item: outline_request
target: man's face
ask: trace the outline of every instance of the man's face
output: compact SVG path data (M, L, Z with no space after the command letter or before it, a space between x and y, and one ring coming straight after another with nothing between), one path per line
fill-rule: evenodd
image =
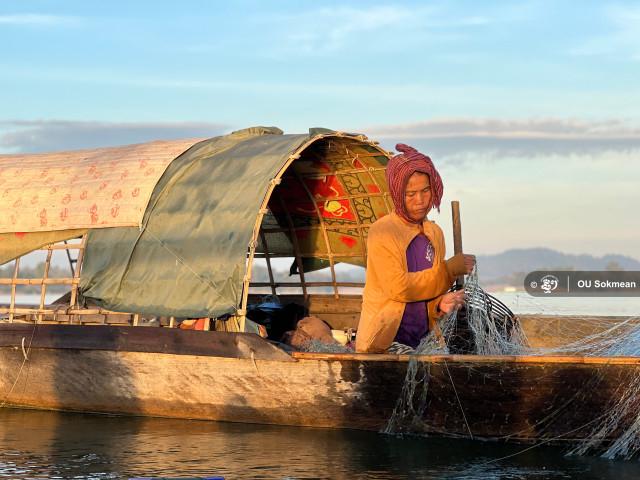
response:
M422 222L431 209L432 195L429 176L423 173L415 172L409 179L405 191L404 201L410 219L416 222Z

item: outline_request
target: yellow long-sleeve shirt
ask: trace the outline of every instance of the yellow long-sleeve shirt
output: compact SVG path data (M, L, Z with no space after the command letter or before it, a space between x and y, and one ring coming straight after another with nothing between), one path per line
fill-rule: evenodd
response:
M435 321L442 315L437 311L440 298L451 286L457 275L464 273L464 263L461 254L445 262L445 245L443 233L439 226L427 219L423 223L424 233L432 244L435 254L432 268L416 272L409 272L406 257L407 248L411 242L420 232L420 225L406 222L396 214L392 213L376 221L370 228L367 241L368 259L362 309L356 337L356 352L379 353L385 352L394 339L400 325L406 304L410 302L426 301L430 330L435 326Z

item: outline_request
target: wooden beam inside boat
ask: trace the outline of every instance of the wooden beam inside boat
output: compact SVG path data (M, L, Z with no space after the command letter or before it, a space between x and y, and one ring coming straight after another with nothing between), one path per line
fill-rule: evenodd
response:
M294 361L290 355L259 336L248 333L234 333L211 331L201 331L164 328L97 325L69 325L47 324L5 323L0 325L0 347L57 349L68 350L89 350L156 353L183 355L211 356L227 358L238 358L280 361Z

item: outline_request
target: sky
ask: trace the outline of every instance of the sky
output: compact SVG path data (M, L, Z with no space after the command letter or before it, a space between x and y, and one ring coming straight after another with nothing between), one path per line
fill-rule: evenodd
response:
M453 1L413 2L196 1L166 2L4 1L0 2L0 153L36 152L125 144L160 139L218 135L253 125L276 125L288 133L301 133L314 126L365 134L392 151L397 142L407 143L430 155L444 178L445 190L442 213L431 215L442 226L450 242L450 200L461 201L464 247L468 253L491 254L514 248L547 247L567 253L599 255L614 253L640 258L640 2L550 1L497 2Z

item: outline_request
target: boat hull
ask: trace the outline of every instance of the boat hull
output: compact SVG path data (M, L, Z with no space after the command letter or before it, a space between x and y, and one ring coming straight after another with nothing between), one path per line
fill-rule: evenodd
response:
M11 325L0 325L0 401L3 405L58 410L321 427L384 430L403 392L410 356L392 355L294 353L291 357L255 336L236 333L232 345L222 349L218 341L232 334L135 327L75 327L47 325ZM537 357L488 357L465 355L418 356L415 391L408 401L414 411L425 410L421 415L395 415L394 431L525 441L544 439L567 440L585 438L591 434L598 418L606 414L625 391L621 386L633 384L639 374L639 358ZM144 338L142 347L132 337ZM621 428L632 419L622 419Z

